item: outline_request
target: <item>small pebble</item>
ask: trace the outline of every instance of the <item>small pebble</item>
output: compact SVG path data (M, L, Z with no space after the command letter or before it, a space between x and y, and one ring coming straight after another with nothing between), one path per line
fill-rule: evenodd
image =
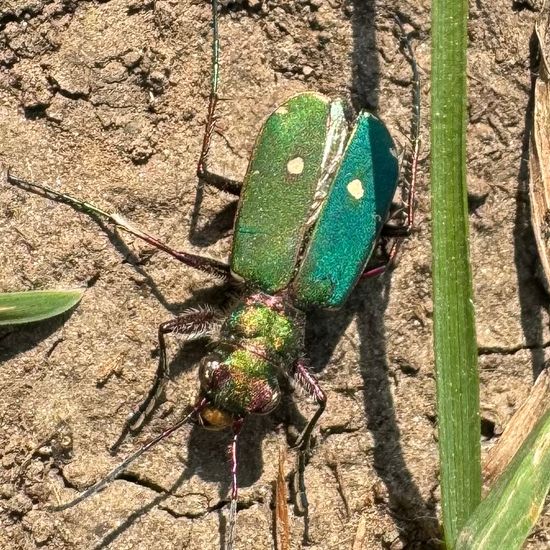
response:
M15 495L6 502L6 508L11 512L18 515L24 515L29 512L33 508L33 504L30 498L23 494L20 493Z
M46 543L52 536L54 532L54 524L50 515L45 512L37 510L33 510L26 515L23 521L24 526L31 532L35 542L39 545Z

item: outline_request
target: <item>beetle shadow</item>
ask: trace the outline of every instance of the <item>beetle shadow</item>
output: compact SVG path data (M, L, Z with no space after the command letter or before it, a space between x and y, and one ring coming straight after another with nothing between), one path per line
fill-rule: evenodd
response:
M534 105L534 96L535 84L538 74L538 43L534 30L530 42L530 61L531 87L524 119L524 130L521 155L518 171L518 186L516 192L516 216L513 234L514 242L514 261L516 266L518 295L520 308L521 325L524 333L524 338L531 355L533 379L536 379L545 366L545 361L542 310L550 307L548 296L545 291L542 284L535 275L537 269L541 270L532 222L530 207L529 184L529 155Z
M376 113L378 109L379 97L378 90L380 77L379 73L380 69L376 44L376 31L374 24L377 9L375 0L352 0L353 12L351 19L353 38L353 50L351 55L352 71L352 81L350 91L352 106L357 111L364 109Z
M192 428L188 442L188 457L185 471L188 478L198 474L204 481L217 483L220 501L229 503L229 497L231 482L230 446L232 439L231 430L217 431L210 431L196 424ZM264 416L252 415L246 418L238 439L237 453L238 469L238 488L243 489L254 485L263 472L262 444L266 435L273 433L277 424L275 417L270 415ZM238 505L238 510L248 506L241 501Z
M195 246L203 247L207 247L217 243L220 239L229 235L232 231L237 209L238 201L234 199L230 202L210 220L205 223L201 226L199 224L199 213L202 197L199 200L199 192L197 192L197 198L195 202L195 207L192 212L191 227L189 233L189 242Z
M424 501L405 462L390 385L390 368L386 354L386 335L384 325L384 316L391 287L391 271L377 278L371 278L361 282L353 292L344 308L336 312L318 311L306 328L306 342L314 372L320 372L325 368L338 343L351 321L355 318L360 341L359 351L364 390L364 407L368 427L374 438L373 460L376 472L387 487L389 498L388 506L399 530L401 540L409 546L420 544L422 548L439 547L440 532L435 511L435 502ZM410 20L407 14L397 13L378 5L377 0L352 0L353 9L352 22L353 38L351 104L356 111L363 109L378 113L380 68L375 25L376 20L388 21L390 25L395 25L393 17L397 15L404 23Z
M239 437L237 454L238 466L238 491L252 486L259 480L264 470L263 453L262 445L265 439L276 432L279 426L288 426L290 420L299 433L305 427L307 420L301 413L292 395L285 391L278 407L268 415L251 415L247 417ZM231 480L230 446L232 438L231 431L214 432L206 430L198 425L194 425L187 443L188 447L188 455L184 477L188 479L197 474L205 481L218 484L219 503L214 507L218 510L223 507L227 511L230 502ZM224 548L227 527L225 514L219 526L220 548ZM239 497L237 504L237 511L247 509L259 501ZM287 431L287 441L289 436Z
M388 506L399 531L401 540L408 545L422 544L421 548L440 547L433 542L438 539L439 531L435 510L435 502L424 501L414 481L405 461L400 441L401 435L397 422L390 384L390 368L386 354L386 334L384 326L384 314L387 307L391 285L390 272L377 278L361 282L352 294L345 309L334 312L318 312L315 316L315 323L310 323L306 336L308 342L323 342L322 346L310 346L313 369L318 372L324 369L336 346L350 323L355 317L360 340L359 353L360 368L364 390L364 406L368 429L374 437L373 464L378 475L386 486L389 494Z
M188 237L190 243L196 246L203 247L207 247L216 243L223 238L231 233L236 215L238 204L238 197L229 193L222 191L208 185L199 179L196 186L195 198L190 218L190 225ZM211 188L215 193L221 193L227 197L227 204L211 219L201 224L201 218L200 213L207 189Z

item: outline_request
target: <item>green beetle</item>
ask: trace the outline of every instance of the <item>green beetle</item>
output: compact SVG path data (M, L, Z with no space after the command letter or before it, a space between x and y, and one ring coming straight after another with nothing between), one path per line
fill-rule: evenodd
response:
M388 218L399 179L399 163L395 145L387 129L378 118L364 111L359 114L351 131L346 120L342 101L311 92L297 94L278 107L266 120L256 141L243 185L208 172L207 158L215 122L219 67L219 48L217 18L217 0L213 0L213 68L212 89L203 146L197 170L199 178L221 189L240 195L229 264L176 250L131 225L119 215L108 213L90 204L42 185L25 181L8 174L9 182L47 195L89 213L106 217L110 222L169 254L189 266L214 275L240 289L240 296L228 313L209 306L191 310L159 326L160 359L156 380L148 396L129 422L129 429L137 429L152 408L161 391L167 372L165 336L174 333L189 339L207 337L213 342L210 353L199 364L200 394L191 413L130 456L107 476L73 500L55 509L66 509L99 491L142 454L193 418L209 429L231 428L233 432L231 456L232 485L228 548L232 548L237 498L237 438L247 414L270 414L281 398L280 378L286 376L312 396L318 407L297 441L303 466L312 432L325 407L327 397L308 367L304 346L305 312L312 308L340 308L363 274L379 274L386 266L367 268ZM419 87L416 66L411 56L416 94L412 162L414 172L418 150ZM391 233L394 237L406 234L412 221L413 177L408 191L409 205L407 221ZM387 255L390 261L396 252L395 244Z

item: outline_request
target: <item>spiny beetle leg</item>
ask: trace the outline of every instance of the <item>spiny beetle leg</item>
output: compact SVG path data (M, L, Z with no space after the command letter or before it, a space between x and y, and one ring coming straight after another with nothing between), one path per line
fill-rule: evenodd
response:
M197 177L202 181L216 188L239 197L242 183L210 172L207 167L208 155L211 147L212 137L215 130L217 117L216 114L216 109L219 98L218 94L220 67L220 46L218 26L218 0L212 0L212 30L213 34L212 49L212 63L211 88L206 122L202 146L197 168Z
M220 312L209 306L189 310L177 318L160 324L158 330L159 354L159 361L154 381L147 396L127 421L121 435L110 450L115 451L123 441L128 433L138 431L156 406L161 396L166 382L169 377L169 371L166 353L166 346L165 335L170 334L182 335L185 342L201 338L210 338L218 327L221 316Z
M327 398L326 393L323 391L314 375L308 370L308 362L304 359L300 359L294 367L293 378L297 385L305 390L307 394L313 397L318 406L317 410L313 416L308 422L295 444L298 449L298 461L297 470L295 478L295 485L296 503L297 511L303 515L307 514L308 506L304 476L308 455L310 445L311 435L320 417L325 410Z
M81 200L67 194L61 193L45 185L27 181L14 176L7 172L7 181L22 188L69 205L91 216L103 218L108 222L172 256L184 264L214 276L227 283L231 278L229 265L216 260L185 252L176 250L162 242L155 237L148 234L133 226L120 215L107 212L90 203Z

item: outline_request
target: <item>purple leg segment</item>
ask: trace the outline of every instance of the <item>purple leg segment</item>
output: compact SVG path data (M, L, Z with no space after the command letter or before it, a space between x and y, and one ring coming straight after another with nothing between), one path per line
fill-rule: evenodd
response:
M101 209L92 204L55 190L45 185L27 181L14 176L8 172L7 177L8 183L16 185L26 190L37 193L48 198L67 204L91 216L103 218L108 222L172 256L184 264L220 278L223 282L228 282L231 278L229 265L216 260L174 249L153 236L146 233L135 227L118 214L112 214Z
M195 310L191 310L172 320L160 324L158 330L159 352L159 363L153 384L147 396L127 422L128 431L137 431L154 408L160 398L168 376L168 364L166 354L166 346L165 335L170 334L182 335L186 341L210 336L218 325L220 313L212 307L203 307Z

